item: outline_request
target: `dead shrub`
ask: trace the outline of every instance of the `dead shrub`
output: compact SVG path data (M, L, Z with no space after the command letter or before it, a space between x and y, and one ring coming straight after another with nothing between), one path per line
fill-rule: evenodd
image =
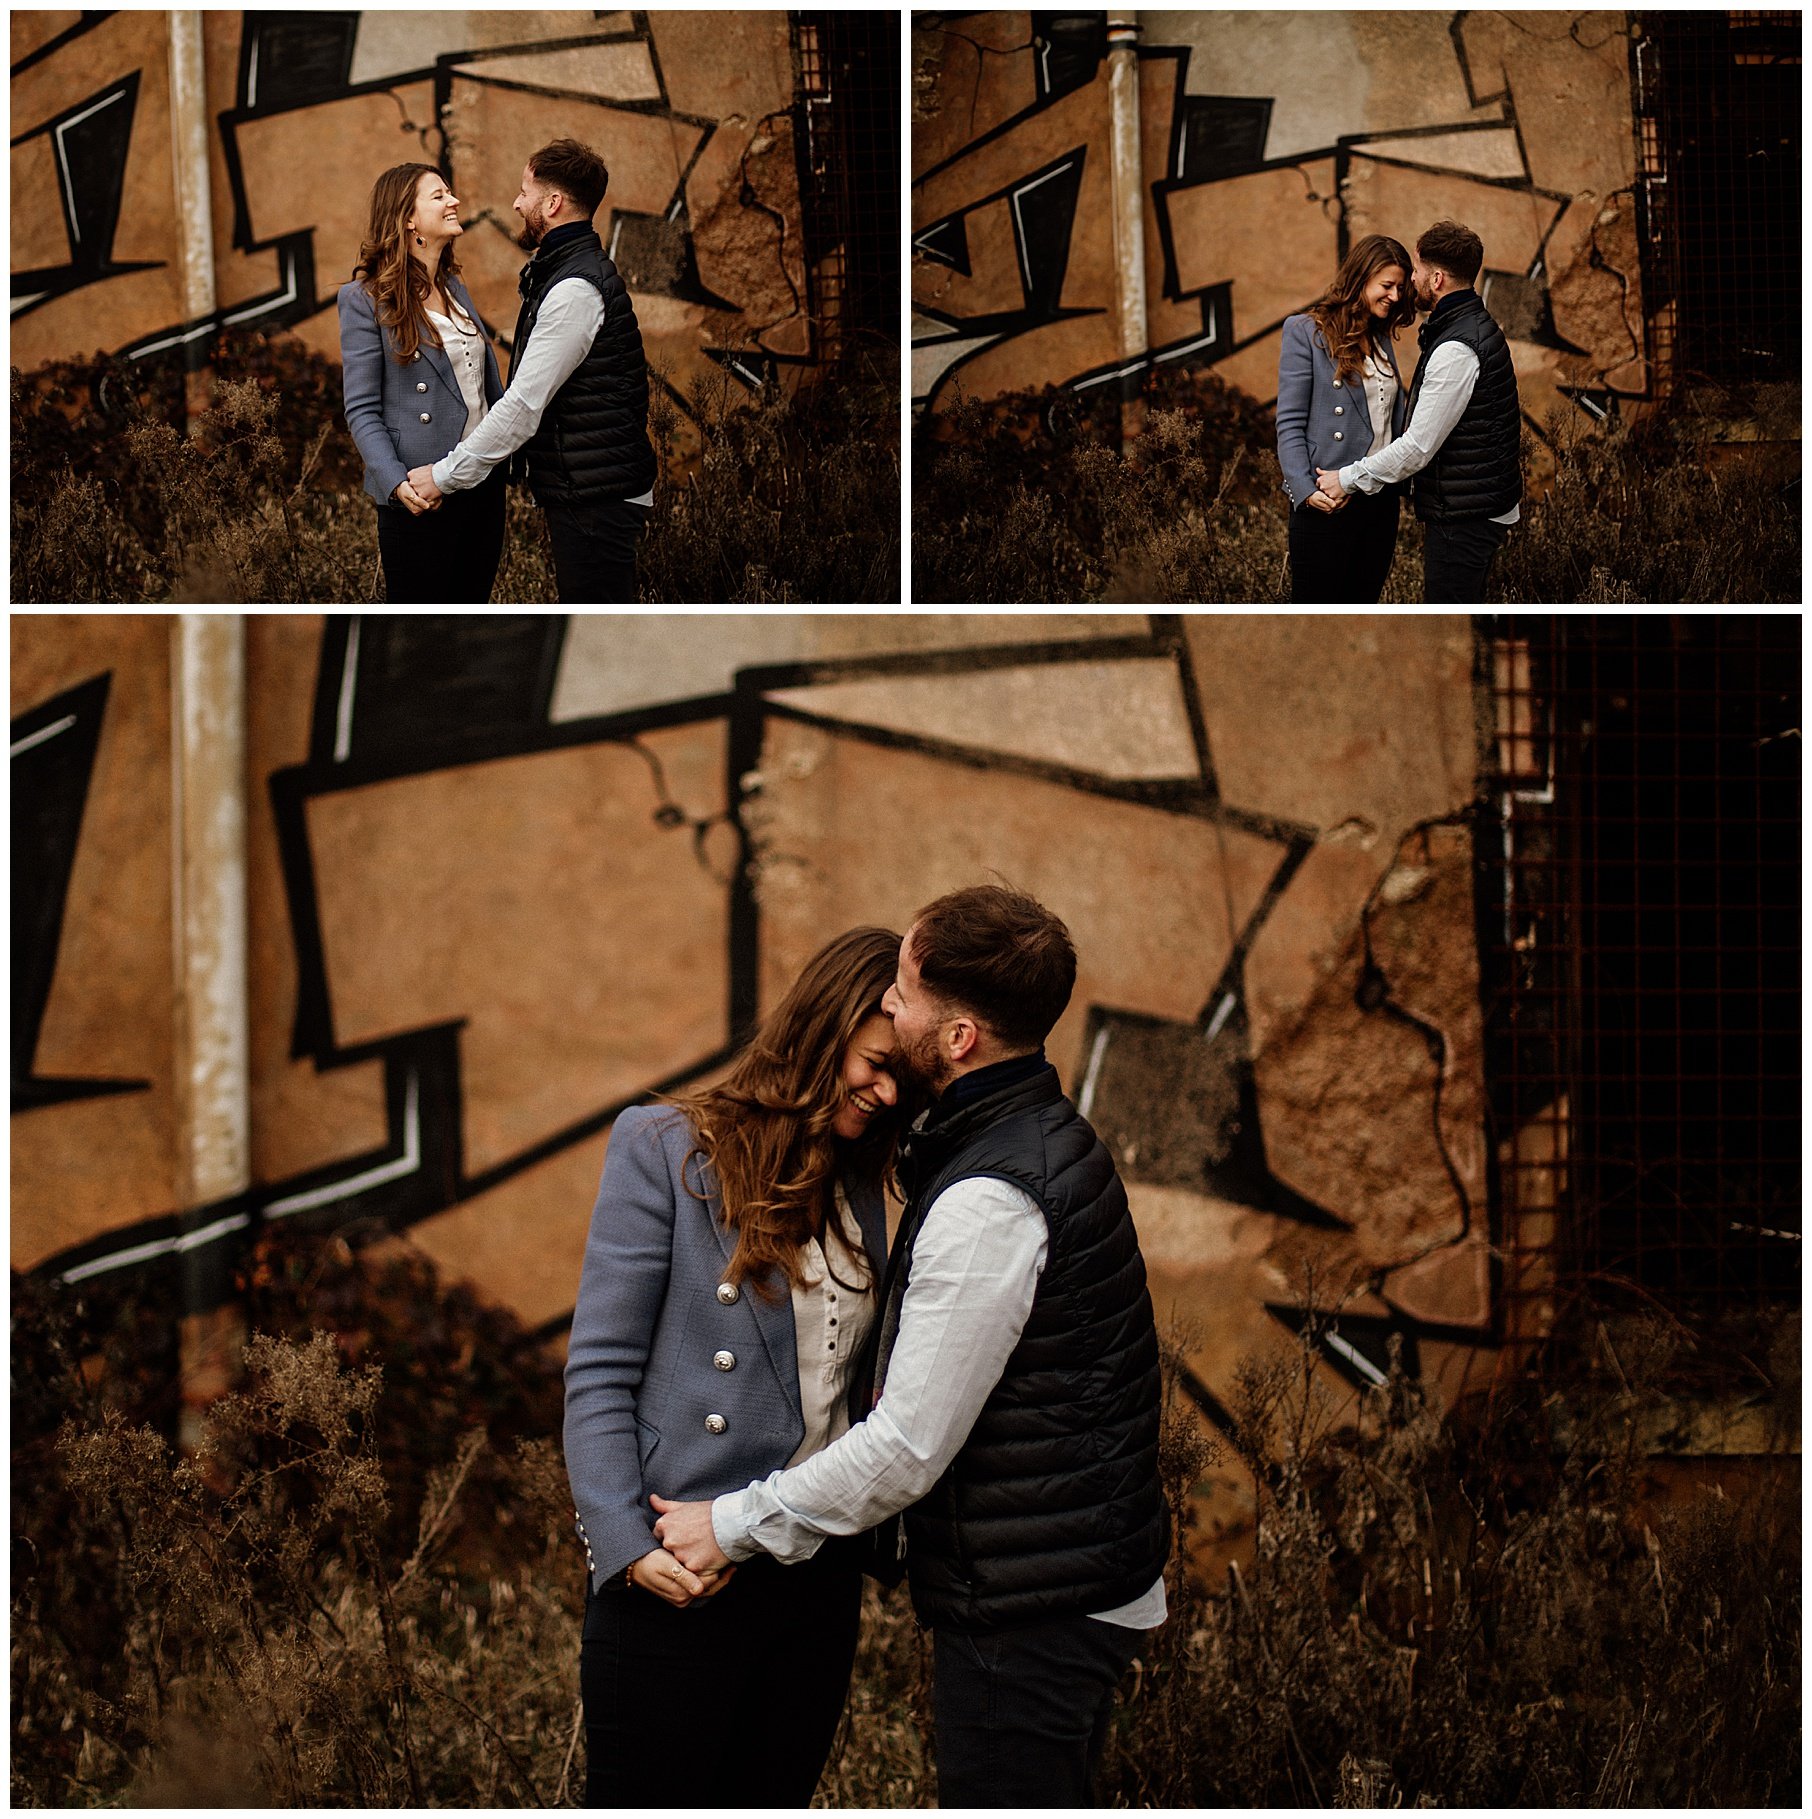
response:
M14 1804L574 1805L583 1776L576 1675L584 1580L558 1448L559 1368L531 1335L398 1245L359 1258L344 1242L283 1235L249 1256L241 1280L253 1341L245 1386L213 1411L210 1458L177 1461L163 1291L68 1294L14 1280L12 1632ZM1637 1437L1658 1396L1704 1381L1735 1348L1745 1392L1781 1404L1784 1443L1798 1384L1797 1320L1771 1319L1705 1339L1661 1318L1635 1316L1585 1333L1586 1375L1514 1387L1458 1419L1440 1419L1398 1356L1349 1422L1332 1425L1312 1384L1320 1337L1311 1323L1297 1353L1242 1369L1227 1437L1205 1428L1187 1394L1188 1332L1167 1333L1160 1468L1179 1543L1166 1577L1170 1610L1121 1688L1098 1791L1100 1804L1124 1806L1799 1805L1799 1528L1797 1452L1772 1461L1773 1482L1740 1503L1713 1492L1658 1505ZM851 1699L816 1805L902 1807L933 1802L929 1650L903 1589L868 1592ZM1250 1558L1222 1584L1204 1585L1188 1566L1198 1486L1226 1451L1249 1475L1255 1499Z
M185 435L180 374L154 360L129 369L108 358L12 373L12 545L14 597L27 601L381 604L375 509L362 490L362 465L342 417L338 367L283 337L240 336L221 344L213 404ZM641 555L642 598L663 603L763 602L840 605L898 601L900 468L897 349L861 347L788 397L775 380L751 400L721 366L692 387L687 420L658 385L650 414L662 468ZM495 600L526 605L555 602L555 584L544 520L524 488L512 487Z
M1278 481L1273 415L1208 372L1164 371L1142 388L1143 429L1123 447L1117 413L1103 401L1086 410L1054 388L979 400L961 394L914 427L913 598L920 603L1283 603L1289 601L1288 506ZM1759 468L1720 468L1707 459L1715 425L1701 399L1688 395L1637 425L1598 431L1576 412L1547 429L1557 471L1548 491L1525 502L1523 518L1494 564L1489 590L1493 604L1795 602L1800 598L1800 491ZM1422 527L1406 501L1383 605L1422 600ZM1525 429L1524 472L1537 468L1536 438ZM1719 400L1740 415L1747 403Z

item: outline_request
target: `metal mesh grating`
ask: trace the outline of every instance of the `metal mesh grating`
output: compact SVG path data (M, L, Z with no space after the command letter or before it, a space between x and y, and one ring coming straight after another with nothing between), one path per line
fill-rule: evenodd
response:
M1539 1300L1535 1325L1569 1288L1634 1288L1679 1309L1725 1310L1800 1294L1800 627L1797 615L1596 617L1494 618L1483 629L1497 737L1480 846L1479 920L1504 1287L1512 1302Z
M899 109L899 22L895 12L793 13L792 19L797 85L797 139L812 315L819 322L825 354L832 358L854 334L876 334L897 342L900 256Z
M1799 375L1801 34L1800 15L1791 11L1642 13L1633 52L1640 221L1651 356L1663 391L1682 379L1708 378L1721 383L1793 379Z

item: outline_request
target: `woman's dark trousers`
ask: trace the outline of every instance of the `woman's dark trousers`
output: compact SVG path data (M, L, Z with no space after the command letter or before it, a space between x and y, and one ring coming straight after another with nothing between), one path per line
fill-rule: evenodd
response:
M587 1598L580 1680L587 1740L587 1806L677 1808L807 1807L830 1749L847 1694L859 1620L861 1576L852 1545L832 1539L809 1561L786 1567L763 1555L741 1565L723 1591L679 1610L618 1579Z
M1372 604L1378 601L1389 573L1396 543L1399 496L1388 487L1374 494L1351 493L1345 506L1330 514L1306 503L1293 511L1288 529L1293 604Z
M490 600L503 544L507 482L500 466L478 488L444 495L440 507L416 516L400 505L378 506L378 530L387 604L487 604Z

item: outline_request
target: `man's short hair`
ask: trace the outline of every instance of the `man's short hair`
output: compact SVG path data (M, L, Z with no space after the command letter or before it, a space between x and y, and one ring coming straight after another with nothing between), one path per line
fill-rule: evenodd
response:
M910 938L912 955L926 988L939 998L971 1012L1007 1048L1030 1051L1040 1045L1069 1002L1076 975L1075 952L1065 923L1030 896L1002 885L969 886L941 897L917 912Z
M1430 226L1416 241L1416 254L1424 264L1439 267L1461 284L1469 286L1475 284L1483 263L1484 249L1480 236L1462 224L1444 219Z
M555 140L534 153L527 161L530 169L540 184L561 190L582 214L593 215L602 203L608 187L608 173L603 159L589 147L570 137Z

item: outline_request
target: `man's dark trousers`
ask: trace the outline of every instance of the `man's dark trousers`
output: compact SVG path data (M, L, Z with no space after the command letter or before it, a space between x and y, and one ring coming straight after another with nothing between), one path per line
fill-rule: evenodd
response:
M1486 586L1492 561L1512 527L1487 519L1425 520L1423 600L1428 603L1484 604Z
M934 1631L934 1727L941 1807L1079 1808L1094 1805L1092 1781L1105 1739L1115 1687L1145 1638L1145 1632L1082 1615L973 1635L940 1627Z
M603 604L636 603L639 597L636 569L636 547L650 507L619 500L587 500L578 504L545 507L559 599L566 604Z

